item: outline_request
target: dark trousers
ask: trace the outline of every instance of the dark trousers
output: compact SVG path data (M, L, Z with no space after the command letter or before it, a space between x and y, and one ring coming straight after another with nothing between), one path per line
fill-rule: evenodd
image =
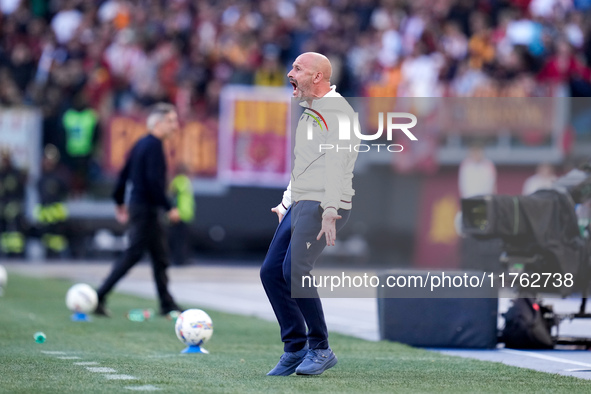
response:
M162 224L160 223L158 209L154 207L135 205L130 205L129 210L129 245L122 258L115 263L111 272L97 292L99 301L103 302L108 294L115 285L143 256L146 250L150 253L154 277L162 311L167 312L172 309L176 309L176 305L168 289L168 279L166 271L168 263L166 239Z
M315 240L321 228L322 216L322 209L318 201L299 201L292 205L279 225L276 231L260 271L261 281L278 320L281 330L281 337L284 344L284 352L294 352L302 349L308 341L310 349L323 349L328 348L328 333L321 302L315 288L307 289L303 298L292 298L291 288L301 280L301 275L309 275L317 259L326 245L324 235L319 241ZM349 216L349 210L338 210L343 219L336 220L337 231L344 226Z

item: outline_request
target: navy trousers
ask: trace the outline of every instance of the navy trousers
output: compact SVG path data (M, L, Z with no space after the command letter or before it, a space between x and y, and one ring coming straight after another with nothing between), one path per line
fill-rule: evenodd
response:
M311 349L328 349L328 334L321 302L315 288L307 289L304 298L293 298L291 293L292 281L294 286L300 283L302 275L309 275L317 259L326 245L324 234L318 242L316 238L321 229L322 215L323 211L318 201L298 201L289 208L276 231L260 271L261 281L278 320L281 330L281 337L284 344L284 351L293 352L301 350L307 343ZM337 232L345 225L350 213L347 209L337 211L343 217L336 222Z

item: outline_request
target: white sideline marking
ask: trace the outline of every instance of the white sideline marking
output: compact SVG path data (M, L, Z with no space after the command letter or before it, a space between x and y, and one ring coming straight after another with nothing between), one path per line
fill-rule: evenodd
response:
M79 365L83 366L92 365L97 365L100 363L96 362L75 362L74 365Z
M105 378L109 380L137 380L137 378L133 376L127 375L122 375L124 374L119 375L113 374L109 374L111 375L104 375Z
M59 359L66 360L81 359L81 357L75 356L65 356L63 357L56 357Z
M42 351L44 350L40 351L45 354L54 355L65 355L66 353L62 351Z
M535 353L526 351L521 351L506 349L500 349L501 352L525 356L552 361L568 364L576 365L591 368L591 364L555 357Z
M591 372L591 369L568 369L564 371L571 372Z
M91 372L98 373L113 373L117 372L115 369L107 367L86 367L87 370Z
M131 386L125 387L125 389L135 391L156 391L161 389L157 387L152 385L145 385L143 386Z

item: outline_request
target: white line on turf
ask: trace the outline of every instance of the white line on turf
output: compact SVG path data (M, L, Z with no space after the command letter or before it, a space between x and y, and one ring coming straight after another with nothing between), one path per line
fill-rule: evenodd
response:
M137 380L137 378L133 376L120 374L120 375L115 374L112 374L108 375L104 375L105 378L109 380Z
M86 369L91 372L98 373L106 373L105 378L109 380L137 380L135 376L120 374L113 374L117 371L115 369L107 367L89 367L86 365L98 365L98 362L77 362L73 365L78 365L87 366ZM130 386L129 390L149 391L160 390L159 388L149 385L144 386ZM65 352L57 351L42 351L42 353L53 355L61 355L66 354ZM79 359L82 357L74 356L67 356L63 357L58 357L58 359L68 360L73 359Z
M591 367L591 364L579 362L577 361L540 354L535 353L526 351L521 351L506 349L500 349L501 352L530 357L535 358L558 362L568 364L577 365L585 367Z
M117 372L115 369L107 367L86 367L87 370L91 372L98 373L113 373Z
M161 389L157 387L152 385L145 385L143 386L131 386L125 387L125 389L135 391L156 391Z

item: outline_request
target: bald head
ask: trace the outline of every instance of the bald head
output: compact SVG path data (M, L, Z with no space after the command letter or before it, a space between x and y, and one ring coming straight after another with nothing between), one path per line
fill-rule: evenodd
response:
M330 79L332 72L332 67L328 58L321 54L314 52L306 52L297 57L293 64L293 68L287 75L294 89L294 97L308 100L321 97L330 91Z
M330 62L328 58L321 54L314 52L307 52L297 57L308 64L309 64L312 71L322 73L323 79L329 83L332 72L332 67Z

